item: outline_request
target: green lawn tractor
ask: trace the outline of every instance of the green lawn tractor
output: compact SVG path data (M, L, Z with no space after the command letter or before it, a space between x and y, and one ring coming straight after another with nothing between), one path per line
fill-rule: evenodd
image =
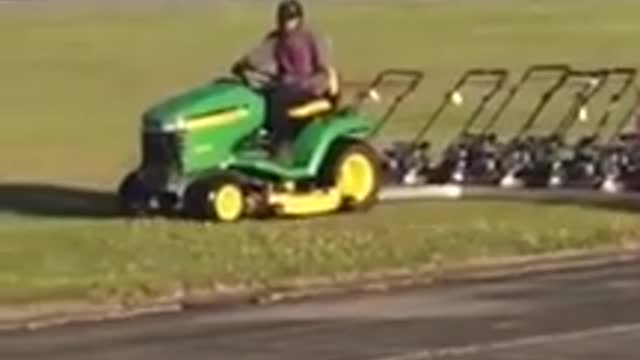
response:
M365 210L375 203L381 182L381 169L377 152L368 141L391 116L393 111L411 91L405 92L391 100L390 110L380 119L369 119L360 112L361 108L368 98L378 100L376 87L390 78L407 80L407 90L413 90L421 82L422 74L416 70L384 70L364 89L352 104L341 105L337 93L331 98L318 100L289 110L289 115L297 120L308 122L293 141L293 153L290 159L273 158L267 146L265 87L269 80L252 74L220 79L172 97L148 109L142 119L141 164L123 179L119 188L119 197L122 210L128 215L149 214L177 215L206 220L233 222L245 217L300 216L323 214L344 210Z

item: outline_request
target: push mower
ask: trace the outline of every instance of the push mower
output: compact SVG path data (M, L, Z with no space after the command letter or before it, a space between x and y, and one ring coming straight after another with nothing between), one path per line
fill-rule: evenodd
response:
M541 111L565 79L570 69L567 65L536 65L527 69L521 76L518 82L514 84L484 125L479 131L473 132L468 128L464 128L458 138L459 140L453 143L446 152L440 168L443 174L442 179L458 183L490 185L496 185L502 177L502 171L500 155L504 145L500 140L495 129L496 126L506 110L527 83L533 80L539 80L542 76L557 75L552 87L547 90L548 96L543 96L535 111ZM500 70L495 73L498 77L496 91L503 87L504 83L498 75L505 70ZM485 98L478 109L483 109L491 98ZM495 95L491 93L487 95Z
M611 93L604 111L597 121L595 121L593 130L588 134L578 139L574 144L570 145L564 142L555 157L549 182L551 187L597 189L605 182L604 163L604 155L615 148L612 144L613 139L603 143L602 134L607 127L615 111L619 108L619 104L634 86L637 75L637 70L632 68L615 68L607 71L607 83L618 82L618 86ZM621 119L626 125L629 113ZM617 138L619 134L616 129L612 138Z
M478 147L481 143L490 146L495 143L496 138L487 134L473 131L475 125L490 103L503 88L508 79L509 72L504 69L482 69L470 73L476 76L485 77L489 79L486 90L481 96L480 101L467 119L458 133L446 146L442 157L439 162L432 170L432 181L438 183L477 184L493 181L482 176L496 169L496 164L485 158L483 153Z
M263 74L248 72L235 77L220 79L180 94L153 106L144 113L142 121L142 157L140 165L120 182L119 195L122 208L128 214L153 213L185 215L193 218L232 222L247 216L260 217L274 215L303 216L346 210L366 209L375 203L381 180L380 161L369 140L389 118L404 96L392 102L392 109L379 121L365 117L359 110L365 100L361 97L353 105L339 105L339 93L328 94L327 98L289 110L289 117L308 122L293 141L293 159L275 159L263 145L266 123L264 91L270 80ZM409 79L408 88L413 89L421 82L423 75L420 71L390 69L380 73L362 94L372 94L375 87L387 79L399 77Z
M632 105L620 119L620 121L606 143L599 148L600 164L600 170L603 176L603 180L599 188L606 192L635 191L640 191L640 115L639 111L640 107L640 89L634 85L633 90L635 99ZM629 125L633 125L635 129L625 131Z
M588 72L571 70L559 77L557 81L543 94L535 110L523 125L503 148L500 154L500 161L502 173L500 185L504 187L512 187L516 186L535 187L547 186L552 173L552 166L559 151L564 145L564 138L567 132L579 116L585 116L585 106L603 87L607 73L602 71L594 71ZM583 80L588 80L576 92L571 105L556 127L550 133L538 135L530 134L543 111L553 98L572 78Z
M384 159L385 171L392 183L407 185L419 185L429 182L447 182L456 169L455 164L447 161L451 156L444 156L445 160L436 165L430 154L432 143L425 139L434 126L452 104L457 106L461 105L464 100L462 93L467 86L481 86L487 89L483 94L480 101L464 124L457 139L447 146L446 154L455 152L458 148L464 146L465 137L490 102L503 86L507 79L508 71L501 69L472 69L467 71L459 78L451 89L446 92L441 102L430 115L425 123L410 141L398 142L394 143L391 148L384 150Z
M587 105L606 85L609 75L609 71L572 71L569 78L581 80L583 83L573 95L574 100L568 110L553 130L547 134L526 136L524 142L525 146L519 150L528 153L526 157L529 161L521 169L518 175L526 186L535 187L547 187L558 188L562 183L563 179L559 175L562 164L570 160L574 154L574 149L568 141L569 133L578 120L587 121L588 115Z

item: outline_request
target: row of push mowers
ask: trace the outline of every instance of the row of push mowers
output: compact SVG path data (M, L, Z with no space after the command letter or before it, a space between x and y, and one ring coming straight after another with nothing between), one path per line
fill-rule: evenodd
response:
M407 186L450 183L509 187L598 189L611 192L640 190L640 135L632 126L640 106L640 92L636 82L637 70L633 68L604 68L592 70L576 69L566 64L543 64L530 67L511 83L509 70L502 68L472 69L464 73L444 95L442 102L430 114L423 125L409 141L398 141L382 150L383 170L387 184ZM433 144L439 139L428 139L436 123L445 117L448 107L462 104L464 91L473 86L478 100L460 129L444 146L443 150L436 154ZM527 116L518 115L508 121L512 124L519 120L521 125L510 134L498 131L497 125L506 118L506 114L527 85L535 82L537 95ZM555 112L545 123L554 125L542 133L532 131L549 105L561 93L569 95L569 99L559 102L564 110ZM577 122L593 122L586 134L571 136ZM596 116L591 108L595 98L600 99L602 110Z

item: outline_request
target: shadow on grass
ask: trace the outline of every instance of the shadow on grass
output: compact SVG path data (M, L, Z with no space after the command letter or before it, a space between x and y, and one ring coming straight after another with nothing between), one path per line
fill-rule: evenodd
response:
M31 183L0 183L0 212L6 212L29 216L87 218L114 218L119 217L116 193L72 186ZM592 199L586 199L582 197L557 194L553 197L530 194L532 196L473 196L459 201L461 205L468 201L494 201L552 205L568 205L614 211L632 212L636 214L640 213L640 202L637 195L632 198L619 197ZM337 214L328 214L327 216L334 216ZM386 205L392 205L395 201Z
M117 196L113 193L92 189L88 189L76 187L44 184L22 184L6 183L0 185L0 212L6 212L31 216L57 217L92 218L112 218L118 216L117 207Z

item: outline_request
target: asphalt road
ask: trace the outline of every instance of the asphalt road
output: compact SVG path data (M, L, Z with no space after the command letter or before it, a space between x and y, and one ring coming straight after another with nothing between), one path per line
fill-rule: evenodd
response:
M38 359L94 360L103 359L261 359L369 359L374 360L475 359L640 359L640 266L621 267L534 277L512 281L441 286L390 293L230 310L201 310L114 323L76 325L33 332L7 333L0 335L0 360Z

